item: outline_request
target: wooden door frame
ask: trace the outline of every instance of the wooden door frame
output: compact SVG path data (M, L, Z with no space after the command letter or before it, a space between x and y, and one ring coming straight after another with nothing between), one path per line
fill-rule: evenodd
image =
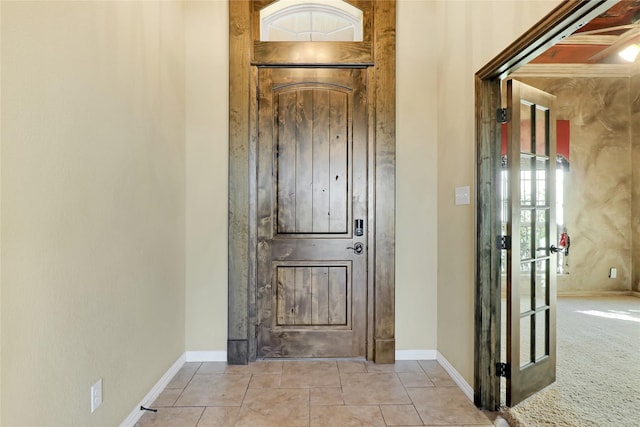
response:
M501 335L500 250L497 246L497 238L500 233L499 212L501 156L501 127L496 118L496 112L501 106L501 80L577 29L615 4L618 0L603 0L584 2L577 0L570 0L562 3L475 74L476 146L476 226L475 271L475 324L474 401L477 407L495 411L500 406L500 380L496 373L496 363L500 362Z
M368 271L367 358L378 363L393 363L395 359L395 110L396 0L348 0L364 11L364 42L335 42L331 43L309 42L259 42L259 24L256 12L273 0L229 0L229 184L227 361L231 364L245 364L256 359L256 289L257 267L256 251L257 239L256 189L257 103L257 70L259 66L333 66L368 67L369 125L369 148L368 233ZM287 53L293 50L297 53L293 57Z

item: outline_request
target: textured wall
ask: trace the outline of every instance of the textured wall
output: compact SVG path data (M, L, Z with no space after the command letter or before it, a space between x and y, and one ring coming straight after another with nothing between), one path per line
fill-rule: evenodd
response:
M571 121L570 169L565 184L565 221L571 240L569 263L569 275L558 278L558 291L622 291L631 289L631 250L632 246L631 229L631 199L632 179L629 106L630 102L629 78L520 78L525 82L557 96L557 118ZM608 279L609 267L617 267L617 279Z
M184 263L184 33L181 2L12 2L2 1L2 178L2 284L2 426L119 426L134 407L184 351L185 336ZM90 414L90 385L103 378L103 405Z
M632 193L632 234L633 252L632 261L633 265L632 286L633 290L640 292L640 70L636 75L631 78L631 119L632 127L631 131L632 149L633 178Z

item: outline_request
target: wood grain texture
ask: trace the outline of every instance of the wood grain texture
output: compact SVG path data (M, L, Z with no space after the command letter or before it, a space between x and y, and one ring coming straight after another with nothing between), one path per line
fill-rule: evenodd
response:
M277 161L276 169L277 179L276 191L277 195L277 233L296 233L296 174L297 140L296 108L297 92L285 92L277 95L277 114L278 126L276 137L277 151L276 155Z
M273 301L275 291L271 284L273 269L259 266L260 253L274 252L284 256L297 248L296 243L272 247L271 242L258 239L258 234L274 230L273 211L265 212L251 201L261 197L274 197L272 190L258 184L262 172L256 168L263 154L257 151L257 142L261 137L257 124L261 119L257 107L257 75L255 47L262 61L283 61L272 65L308 65L369 67L366 72L358 75L364 89L355 92L354 102L363 103L371 120L353 123L354 133L362 132L366 155L352 159L355 169L361 169L369 185L351 184L351 199L364 202L364 209L354 209L351 217L347 216L347 226L350 230L354 218L364 218L366 248L364 270L358 273L368 277L367 294L369 309L365 317L369 326L362 338L366 343L366 356L381 361L393 361L394 323L394 267L387 262L394 257L395 237L394 220L395 140L395 0L377 2L366 0L348 0L364 12L364 42L359 44L322 46L321 42L307 47L318 51L312 56L299 51L301 46L266 45L259 42L259 10L272 0L230 2L230 130L229 153L229 355L231 363L244 363L257 357L257 343L264 331L257 314L260 310L272 310L271 304L264 306L263 301ZM311 305L323 305L329 294L315 293L315 277L322 283L325 269L328 284L328 268L314 265L311 269ZM290 354L303 355L308 349L302 337ZM313 162L322 155L322 146L313 142ZM314 188L312 215L316 217L316 205L322 198ZM335 345L342 346L352 338L334 337ZM332 356L330 349L321 349L316 356ZM296 226L306 226L304 209ZM378 247L383 248L383 255L375 254ZM301 101L301 109L306 113L305 101ZM381 202L374 202L384 193ZM313 176L314 182L319 182L319 177ZM318 311L318 319L325 315ZM301 114L296 120L305 120ZM326 204L330 210L330 197ZM304 155L297 158L304 162ZM301 253L314 251L305 249ZM330 156L327 146L326 157Z
M313 106L313 118L319 123L325 123L325 126L319 125L314 127L313 140L313 178L314 182L313 191L313 233L328 232L330 229L330 175L326 169L322 166L330 163L330 130L328 120L329 113L328 109L330 92L325 91L315 93L315 102Z
M229 239L228 294L228 332L229 348L231 348L231 341L248 339L248 317L247 307L248 289L246 285L248 281L248 248L249 172L248 167L249 103L250 61L249 42L249 14L250 2L241 0L230 2L229 48L234 54L229 57L230 76L229 121L229 235L233 237ZM234 343L232 348L238 348L243 351L228 352L228 362L247 364L249 357L246 346L239 347Z
M314 85L313 88L296 89L292 87L276 95L278 114L277 118L278 126L276 146L277 202L277 233L332 233L344 234L348 232L350 201L349 177L347 170L350 161L348 140L351 124L348 118L348 93L333 88Z
M247 320L248 336L248 358L250 362L256 360L257 348L256 342L257 330L257 309L256 305L257 283L257 271L258 267L257 262L257 229L258 225L257 216L257 204L249 202L249 214L248 235L249 243L248 260L247 305L248 316ZM249 191L249 201L256 200L258 191L257 186L257 177L258 173L257 164L257 156L258 132L257 127L253 125L257 120L258 109L257 106L257 84L249 84L249 145L248 149L249 165L248 169ZM250 67L250 82L258 82L258 70L254 67Z
M253 52L252 65L322 65L326 64L345 65L373 65L372 54L372 45L368 42L255 42L253 46Z
M375 362L380 363L391 363L395 361L395 353L390 353L393 347L388 342L395 339L395 165L395 79L396 35L395 31L396 13L396 1L377 1L375 5L375 30L374 41L375 61L376 111L375 150L376 156L375 189L375 243L376 247L375 274L375 341L385 342L385 345L376 345Z
M347 325L348 305L348 284L347 271L345 268L337 267L329 267L329 287L328 291L329 323L331 325Z
M329 324L329 267L312 267L311 272L311 307L312 317L311 321L313 324L324 325Z
M329 184L330 201L329 220L329 233L346 233L348 229L348 210L350 206L348 199L349 190L348 185L348 164L349 160L348 151L348 102L346 93L330 92L329 127Z
M354 177L362 181L357 184L359 189L366 188L366 163L358 163L362 171L352 170L351 157L367 158L366 116L368 106L366 102L355 102L356 94L367 89L358 87L366 81L364 69L319 69L261 68L259 72L257 183L258 284L256 297L258 328L257 357L307 357L332 356L349 357L366 355L367 256L356 254L347 247L354 245L354 237L346 219L352 217L346 210L354 209L367 215L367 197L353 197ZM317 212L310 208L317 185L329 196L322 210ZM301 215L308 217L310 212L314 214L312 221L300 220ZM351 127L355 122L363 123L356 128Z
M315 121L313 116L314 90L302 90L297 92L296 117L297 139L296 172L296 232L313 232L313 198L315 183L313 180L313 135L315 131Z
M474 382L485 386L474 388L474 401L476 405L497 410L500 404L500 380L495 371L495 364L500 355L501 335L501 311L494 308L501 305L500 291L500 257L501 253L496 244L496 238L500 233L499 214L488 215L492 212L499 212L501 157L500 126L495 117L496 105L500 105L500 87L492 82L476 78L476 107L478 124L477 128L477 184L476 197L477 221L476 260L475 315L475 349Z

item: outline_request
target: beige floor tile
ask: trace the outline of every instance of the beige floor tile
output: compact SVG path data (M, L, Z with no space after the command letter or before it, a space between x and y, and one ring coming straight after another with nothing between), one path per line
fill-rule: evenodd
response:
M250 365L227 365L225 371L225 373L230 374L252 374Z
M411 426L422 425L421 419L413 405L380 405L383 415L385 421L387 426Z
M249 384L249 388L267 389L270 388L279 388L280 384L281 374L263 374L261 375L252 375L251 380Z
M264 374L278 374L282 373L283 361L258 361L245 365L227 365L226 368L225 373L234 374L255 374L259 375Z
M394 364L376 364L372 362L367 362L367 368L368 372L413 372L422 373L424 372L420 365L417 361L400 360L395 362Z
M310 427L384 427L385 423L379 406L311 406L311 418Z
M168 389L163 390L153 403L150 405L152 408L161 407L169 407L173 406L183 391L183 389L172 389L166 388Z
M203 362L198 370L195 374L208 374L225 373L227 366L226 362Z
M367 373L363 374L347 374L341 375L341 380L344 400L347 405L370 405L393 404L410 404L411 401L400 381L395 373Z
M367 373L366 367L366 363L358 361L338 361L338 369L341 374L350 373Z
M366 369L368 373L395 373L395 364L377 364L371 361L367 361L366 364Z
M186 362L181 368L172 379L166 387L167 388L185 388L196 372L199 368L202 362Z
M242 402L251 377L251 375L212 374L210 375L196 375L185 389L174 406L240 406Z
M280 385L281 388L299 388L322 387L340 387L340 375L336 372L330 372L324 373L315 371L304 374L284 374L281 376Z
M237 420L240 407L207 407L196 427L234 427Z
M340 387L324 387L320 388L310 388L310 397L311 405L343 405L344 401L342 396L342 392Z
M309 389L249 389L240 410L237 422L235 427L268 427L309 426Z
M402 372L397 374L400 380L405 387L433 387L434 385L429 378L424 372Z
M282 366L282 371L283 375L292 375L321 373L328 374L338 373L337 361L285 361Z
M436 387L450 387L448 386L456 387L457 385L449 375L440 364L436 361L420 361L419 363L431 380Z
M150 412L146 412L136 424L135 427L195 427L205 408L199 407L189 407L187 408L159 408L157 413Z
M470 424L491 425L491 423L485 415L473 405L460 389L456 387L433 387L431 388L411 388L407 389L416 409L425 425L463 425Z
M252 374L281 374L283 370L283 361L274 361L268 360L270 361L259 361L249 364Z

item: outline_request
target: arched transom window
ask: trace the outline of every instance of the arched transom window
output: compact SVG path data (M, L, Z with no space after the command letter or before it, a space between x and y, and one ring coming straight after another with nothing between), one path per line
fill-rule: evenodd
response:
M261 41L362 41L363 14L361 10L341 0L281 0L273 3L260 11Z

